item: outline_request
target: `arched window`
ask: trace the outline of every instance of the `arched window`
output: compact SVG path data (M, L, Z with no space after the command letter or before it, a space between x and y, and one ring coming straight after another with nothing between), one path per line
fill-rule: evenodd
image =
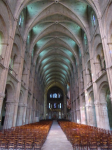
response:
M50 94L50 98L52 98L52 94Z
M32 51L32 59L34 55L34 48Z
M58 104L58 110L60 108L60 104Z
M22 12L19 18L19 26L22 26L24 20L24 16L23 12Z
M87 37L85 33L84 34L84 44L87 45Z
M29 45L30 39L30 33L27 38L27 42Z
M105 59L103 61L104 70L106 70L106 66Z
M13 64L14 64L13 59L11 56L10 61L9 67L10 71L11 75L12 74Z
M22 16L20 16L19 21L19 27L21 24L22 20Z
M56 103L54 103L54 108L56 108Z
M102 68L102 63L100 55L97 56L99 62L100 68L101 71L103 67Z
M60 104L60 110L61 108L61 102Z
M61 96L58 92L58 98L62 97Z
M92 11L92 22L93 26L96 26L96 19L94 13Z
M53 95L53 98L57 98L57 94L55 92Z
M50 102L49 104L49 110L50 108Z

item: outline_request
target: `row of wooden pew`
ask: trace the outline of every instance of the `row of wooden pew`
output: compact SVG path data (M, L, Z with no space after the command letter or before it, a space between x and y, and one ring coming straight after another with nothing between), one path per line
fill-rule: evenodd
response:
M50 129L52 122L53 121L39 121L41 122L29 124L17 127L13 127L10 129L2 130L0 133L0 150L3 149L3 150L5 149L18 150L22 149L25 150L29 149L30 150L34 149L35 150L40 150L42 146L46 139L48 133Z
M73 122L65 121L58 121L58 122L62 129L65 133L68 139L71 143L73 145L73 149L76 150L112 150L112 133L111 131L98 128L91 126L79 124Z

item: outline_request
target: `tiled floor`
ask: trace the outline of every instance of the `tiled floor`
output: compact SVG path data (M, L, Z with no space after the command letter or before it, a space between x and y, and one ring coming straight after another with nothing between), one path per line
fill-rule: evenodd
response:
M45 143L44 144L42 148L42 150L73 150L71 143L68 141L64 133L58 124L57 121L53 121L53 123L50 130Z

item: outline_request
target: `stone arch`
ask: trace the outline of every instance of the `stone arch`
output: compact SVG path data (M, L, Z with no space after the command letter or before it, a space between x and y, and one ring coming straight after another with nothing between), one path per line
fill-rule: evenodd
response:
M96 126L96 116L94 102L94 95L92 90L89 94L88 107L88 125L95 126Z
M1 21L4 21L1 23L2 27L3 30L2 31L4 30L4 33L3 31L6 40L5 39L5 43L8 43L9 34L10 36L12 32L12 24L13 24L11 16L12 16L12 14L9 7L5 1L0 1L0 5L2 9L0 11L0 15L1 13L0 17L1 16L3 20ZM3 26L2 24L4 22ZM6 44L5 46L7 46Z
M15 88L13 83L9 81L9 83L8 81L6 85L7 95L7 102L14 102Z
M104 58L104 54L103 50L102 43L99 43L96 48L96 50L95 54L96 52L95 57L95 68L96 74L97 74L105 69L104 60L105 62Z
M26 114L25 123L27 124L31 122L31 106L32 108L31 101L31 96L28 92L27 105Z
M86 124L86 110L85 103L86 105L85 99L85 95L83 93L81 96L80 106L80 110L81 120L81 124Z
M104 82L100 85L100 89L99 100L101 104L100 106L101 112L101 116L103 120L104 118L104 122L102 126L104 128L108 128L106 129L111 128L112 128L112 109L110 97L110 93L109 86L108 82Z
M2 108L1 115L0 127L3 128L5 117L6 111L6 107L7 95L7 90L5 90L5 96L3 100Z
M46 110L47 102L47 94L48 90L54 86L56 86L60 88L63 92L64 97L65 95L65 90L61 83L57 82L56 83L52 82L51 82L45 87L44 96L44 118L46 118L47 108ZM64 113L66 113L66 110L64 110ZM65 99L64 98L64 100L65 100Z
M8 83L7 81L6 87L7 93L6 108L6 112L4 124L4 128L6 129L7 128L11 128L13 125L14 114L15 104L14 106L15 102L14 104L15 100L14 99L15 95L15 91L14 84L13 83L9 81Z
M19 103L24 103L24 94L22 90L20 92Z
M25 114L24 110L25 112L24 105L24 98L23 91L20 91L20 94L18 108L17 116L16 125L19 126L20 126L24 124L24 112Z
M112 42L111 39L112 41L111 37L112 33L112 19L110 19L111 14L112 10L112 3L111 0L108 4L105 14L104 25L104 30L106 34L107 32L107 42L110 43Z
M5 21L1 15L0 16L0 54L3 59L5 56L5 50L8 44L4 44L2 43L7 43L8 37L7 28L6 30L6 25Z

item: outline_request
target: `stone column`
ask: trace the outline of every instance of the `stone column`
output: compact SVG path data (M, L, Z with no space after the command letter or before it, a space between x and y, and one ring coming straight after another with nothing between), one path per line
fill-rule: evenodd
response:
M76 122L76 118L75 115L76 117L75 110L74 108L73 113L73 117L74 115L73 122Z
M20 126L25 124L25 112L26 106L25 108L24 104L19 104L18 108L17 119L17 126Z
M77 119L77 123L81 123L80 116L80 109L76 109Z
M11 128L13 125L14 116L15 114L14 115L15 111L15 106L18 105L14 102L5 102L7 103L6 106L6 115L5 116L4 127L2 128L6 129Z
M29 107L28 109L27 107L26 112L25 124L28 124L29 116Z
M86 107L86 111L88 115L87 122L88 125L92 126L96 126L96 120L95 116L94 107L93 105L87 104Z
M97 127L102 128L108 130L110 130L109 122L107 108L107 104L105 103L95 102L96 113L97 119Z
M80 110L81 120L81 124L86 124L86 110L85 106L81 107L80 106Z
M2 70L0 81L0 92L1 94L5 92L6 82L7 81L8 69L10 61L11 54L14 40L15 33L17 25L17 21L19 21L15 18L13 21L14 22L13 25L12 29L13 28L12 32L10 32L10 33L6 49L5 50L4 64L3 64L5 68ZM0 98L0 113L1 115L2 106L3 98Z
M103 27L104 24L102 18L99 17L98 19L99 25L100 34L101 34L102 43L104 54L106 66L106 70L107 74L109 87L110 91L111 94L112 92L112 68L111 70L112 62L112 54L110 54L110 51L112 47L111 39L109 42L107 38L107 33L105 32L106 30L104 26ZM112 98L111 101L112 103Z
M32 109L31 108L27 108L29 109L28 112L29 112L28 115L28 124L32 123L31 120L31 115Z
M35 110L32 111L33 115L33 124L35 121Z

